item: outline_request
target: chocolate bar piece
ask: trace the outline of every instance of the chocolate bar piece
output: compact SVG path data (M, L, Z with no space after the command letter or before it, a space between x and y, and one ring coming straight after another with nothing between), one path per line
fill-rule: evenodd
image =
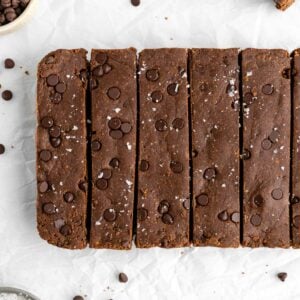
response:
M91 83L92 137L91 145L92 159L92 210L91 223L90 246L94 248L131 249L132 235L135 180L137 99L136 60L136 49L130 48L121 50L92 50L91 67Z
M290 131L291 109L290 84L290 60L289 53L283 50L268 50L248 49L242 52L243 115L243 176L244 180L243 193L244 224L243 229L243 245L251 247L268 246L266 247L290 247L289 212Z
M37 115L38 123L36 139L37 145L37 176L38 186L37 217L38 229L40 236L51 244L64 248L75 249L86 248L86 235L87 192L86 187L87 178L86 161L86 111L85 107L86 97L86 72L87 68L86 51L82 49L76 50L58 50L47 55L40 63L38 69L37 98Z
M240 243L240 210L239 187L239 80L238 49L192 49L191 54L190 70L191 84L191 101L193 168L193 245L200 246L238 247Z
M275 4L276 4L276 8L277 8L283 11L290 7L295 1L296 0L274 0Z
M139 63L140 74L139 79L140 116L138 189L137 230L137 247L144 248L157 246L166 248L188 246L189 242L190 187L189 172L189 132L188 109L188 92L187 71L188 49L148 49L140 52Z

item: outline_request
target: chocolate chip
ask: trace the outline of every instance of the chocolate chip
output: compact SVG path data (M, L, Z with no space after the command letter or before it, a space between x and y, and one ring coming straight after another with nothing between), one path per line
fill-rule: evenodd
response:
M218 214L218 219L222 221L227 221L229 217L227 211L226 210L221 212Z
M121 127L122 123L120 119L118 118L113 118L109 120L108 123L108 127L113 130L119 129Z
M293 205L296 204L300 202L300 198L296 196L293 196L291 200L290 199L290 203Z
M170 166L170 167L174 174L175 173L182 173L183 169L183 167L182 163L181 163L177 161L171 161Z
M119 99L121 95L121 92L119 88L115 87L112 87L108 89L107 94L110 99L115 100Z
M273 143L274 143L278 142L280 134L279 133L277 130L273 130L269 136L269 140Z
M240 213L238 212L233 212L231 215L231 221L234 223L239 223L240 221Z
M54 138L56 138L60 137L61 133L61 130L59 126L54 126L50 128L49 131L49 135Z
M65 202L70 203L72 203L74 201L75 197L73 193L71 192L66 192L63 197Z
M209 180L211 180L215 178L216 176L216 169L214 168L207 168L204 172L204 176L203 174L204 179Z
M282 77L286 79L290 79L291 77L291 69L289 68L285 68L282 72Z
M155 124L155 127L157 131L161 132L166 131L168 127L167 126L167 122L165 120L159 119L161 120L157 120Z
M101 179L97 179L96 184L95 182L96 187L100 190L106 190L108 187L108 180L107 180L103 178L99 178Z
M131 132L132 128L131 124L129 123L123 123L121 126L121 131L125 134L127 134Z
M40 160L44 161L45 162L49 162L47 161L51 160L52 156L52 153L48 150L42 150L39 155Z
M1 3L2 8L7 8L11 6L11 0L1 0L0 5Z
M67 225L63 225L60 229L60 233L64 236L68 236L72 234L72 230L71 226Z
M199 152L198 151L194 149L192 152L192 157L195 158L198 156Z
M86 70L84 69L80 71L80 75L79 76L80 80L84 83L86 83L88 79L88 75Z
M170 203L169 205L168 201L164 200L162 200L159 205L158 208L158 212L161 214L167 213L169 211Z
M109 133L110 136L114 139L121 139L123 136L123 132L120 130L111 130Z
M112 173L111 169L102 169L100 172L102 176L101 178L108 179L110 179L112 177Z
M241 153L241 158L244 160L249 160L251 157L251 153L248 149L244 149L242 155Z
M104 71L102 66L99 66L95 68L95 70L94 68L92 72L93 76L98 77L102 77L104 75Z
M262 207L264 203L264 200L262 196L260 195L256 195L253 200L254 204L259 207Z
M11 7L6 9L5 9L4 13L7 21L10 22L14 21L17 17L16 11Z
M151 69L147 71L146 74L146 78L150 81L154 81L158 80L160 75L158 70L156 69Z
M162 101L163 99L163 95L161 91L154 91L153 93L152 91L150 98L151 96L151 100L155 103L158 103Z
M2 144L0 144L0 155L4 154L5 152L5 146Z
M46 81L48 85L49 86L53 87L57 85L59 83L59 79L58 75L54 74L52 74L48 76L46 80Z
M140 220L141 222L146 220L148 216L148 210L144 208L139 208L137 213L138 215L139 222Z
M167 90L168 94L172 96L176 96L178 93L179 89L179 85L177 83L173 83L169 85L168 84Z
M172 123L173 128L179 130L183 128L184 126L184 120L180 118L176 118Z
M108 64L104 64L103 67L104 74L108 74L112 69L112 67Z
M164 215L163 213L162 219L163 223L169 225L173 224L174 223L174 219L173 218L170 214L166 213Z
M47 116L45 117L41 120L41 124L43 128L47 129L52 127L54 123L54 121L51 117Z
M131 4L134 6L139 6L140 4L140 0L131 0Z
M43 181L39 183L38 188L39 192L42 193L46 193L48 191L49 187L48 183L47 181Z
M200 206L207 206L209 202L209 199L207 194L201 193L203 194L201 194L197 196L196 197L196 203Z
M81 180L78 184L79 189L84 192L87 192L88 190L88 182L85 180Z
M73 300L83 300L85 299L81 296L78 295L74 297Z
M13 94L10 90L6 90L2 92L2 96L3 100L8 101L12 99L13 95Z
M187 210L191 209L190 208L190 201L191 200L187 199L183 201L183 207Z
M62 219L58 219L54 221L55 228L60 229L65 223L66 222Z
M257 214L256 214L252 216L251 215L250 221L253 226L258 226L260 225L262 220L261 221L261 216Z
M272 84L267 84L262 87L262 92L266 95L270 95L274 92L274 88Z
M268 139L264 139L261 144L261 145L264 150L267 150L271 149L272 145L272 142Z
M90 90L93 90L97 88L98 86L98 80L94 78L91 78L90 81Z
M59 136L58 138L50 138L50 142L52 146L52 147L57 148L61 145L62 140Z
M100 151L102 147L102 145L100 141L98 140L93 140L91 144L91 147L92 151L97 152L95 151Z
M61 93L59 94L63 94L66 90L66 84L62 82L58 83L55 87L56 92Z
M108 58L107 54L105 53L98 53L95 58L95 59L97 62L98 63L101 65L103 65L107 62Z
M106 209L103 214L103 218L108 222L112 222L116 220L117 216L117 215L114 209Z
M62 95L58 93L53 93L55 94L50 95L50 99L54 104L58 104L60 103L62 99Z
M141 160L140 165L140 171L145 172L149 169L149 165L150 166L148 161L146 160Z
M296 215L293 219L293 223L294 227L298 228L299 230L300 226L300 215Z
M44 204L43 207L43 212L48 215L51 215L56 213L56 209L55 205L51 202Z
M128 278L126 274L124 273L120 273L119 276L119 281L122 283L126 283L128 280Z
M281 272L277 274L277 276L283 283L286 279L288 274L285 272Z
M279 188L275 189L271 192L271 194L272 198L275 200L281 200L283 197L283 193L281 189Z
M6 60L5 58L4 65L6 69L10 69L14 68L15 64L14 60L9 58L7 58Z
M118 158L115 158L111 159L111 160L109 164L112 168L119 168L120 162Z

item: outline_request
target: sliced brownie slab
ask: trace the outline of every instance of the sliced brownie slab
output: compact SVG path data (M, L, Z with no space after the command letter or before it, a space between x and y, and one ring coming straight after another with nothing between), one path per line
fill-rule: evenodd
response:
M244 150L243 173L244 183L243 190L244 196L243 203L244 213L243 242L245 246L254 247L264 246L271 247L288 247L290 243L289 216L290 131L291 109L290 84L290 60L289 53L283 50L270 50L248 49L242 52L243 117L243 144Z
M140 52L139 63L140 74L139 79L139 113L140 117L138 188L137 233L136 241L138 247L144 248L157 246L169 248L174 247L180 247L189 245L189 190L189 136L187 71L188 49L148 49Z
M90 246L94 248L131 249L132 236L134 200L136 148L137 89L136 78L136 49L130 48L121 50L93 50L91 61L91 90L92 130L92 140L91 144L92 158L92 206L91 225Z
M37 217L38 229L40 236L51 244L61 247L72 249L80 249L86 247L86 222L87 200L86 180L87 175L86 166L86 111L85 107L86 97L86 79L85 75L87 70L86 51L82 49L76 50L58 50L47 55L40 63L38 69L37 98L37 115L38 123L36 139L37 147L37 176L38 184Z
M191 54L190 68L191 88L191 101L193 168L193 245L200 246L238 247L240 240L240 225L239 172L239 78L238 49L192 49Z

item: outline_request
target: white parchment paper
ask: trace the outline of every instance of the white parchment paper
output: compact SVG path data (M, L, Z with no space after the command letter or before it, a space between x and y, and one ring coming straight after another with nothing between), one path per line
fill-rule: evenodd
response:
M0 286L13 286L29 290L44 300L71 300L75 294L87 295L85 299L102 300L141 300L256 299L300 299L300 251L275 249L224 249L210 248L133 250L128 252L100 250L69 251L56 248L41 240L36 232L35 213L35 147L34 143L35 119L35 74L37 62L48 52L57 48L118 48L132 46L142 49L148 47L280 47L291 50L300 46L300 1L283 13L275 10L272 0L143 0L140 7L132 7L128 0L40 0L39 6L33 18L22 28L16 32L0 37L0 92L9 88L15 93L11 102L0 101L0 142L6 146L6 153L0 157ZM17 66L14 70L3 70L3 60L7 57L15 58ZM123 284L118 282L117 275L121 270L129 276L129 283ZM288 272L288 279L283 283L277 279L276 274L282 271ZM23 74L28 69L30 76Z

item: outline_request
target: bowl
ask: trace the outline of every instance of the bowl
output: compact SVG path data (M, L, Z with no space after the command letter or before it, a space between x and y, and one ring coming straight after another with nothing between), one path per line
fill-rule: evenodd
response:
M23 12L13 21L5 25L0 26L0 35L3 34L5 34L11 32L15 30L21 26L32 16L35 9L37 5L38 0L31 0Z
M8 287L0 287L0 294L3 293L7 294L20 295L24 296L26 300L40 300L40 299L28 292L20 289Z

